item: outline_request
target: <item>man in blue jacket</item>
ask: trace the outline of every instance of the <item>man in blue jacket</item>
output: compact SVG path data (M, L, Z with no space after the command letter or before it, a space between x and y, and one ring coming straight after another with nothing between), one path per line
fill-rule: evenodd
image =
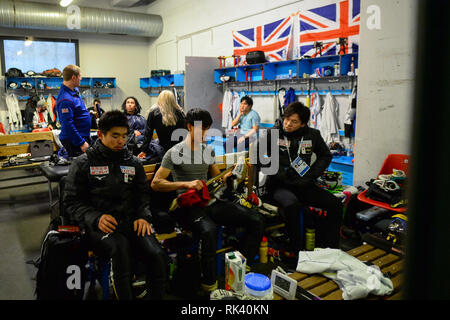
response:
M69 157L75 157L84 153L91 143L90 135L91 119L90 115L80 95L78 88L82 79L81 74L81 69L77 66L73 65L69 65L64 68L62 75L64 80L57 98L56 104L56 108L61 126L61 130L59 138L68 153Z

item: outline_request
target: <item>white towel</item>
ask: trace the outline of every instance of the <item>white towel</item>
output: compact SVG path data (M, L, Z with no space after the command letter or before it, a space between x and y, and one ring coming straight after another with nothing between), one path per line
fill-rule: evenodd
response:
M377 266L368 266L358 259L338 249L317 249L314 251L300 251L298 260L297 271L310 274L319 273L335 281L343 292L343 300L349 300L360 299L366 297L370 294L379 295L389 295L393 290L393 285L391 280L383 275Z

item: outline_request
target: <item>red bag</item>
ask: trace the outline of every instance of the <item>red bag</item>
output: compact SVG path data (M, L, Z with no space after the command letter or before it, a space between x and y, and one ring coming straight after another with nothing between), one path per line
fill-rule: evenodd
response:
M190 189L185 192L177 197L177 202L179 207L182 208L197 206L198 207L205 207L208 203L210 199L210 196L208 188L205 183L206 182L202 181L203 185L203 189L199 191L195 189Z

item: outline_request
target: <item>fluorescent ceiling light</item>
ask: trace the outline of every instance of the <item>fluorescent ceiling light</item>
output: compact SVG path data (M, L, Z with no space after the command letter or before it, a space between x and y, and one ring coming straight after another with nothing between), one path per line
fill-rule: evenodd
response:
M65 7L66 7L74 0L61 0L60 2L60 6Z

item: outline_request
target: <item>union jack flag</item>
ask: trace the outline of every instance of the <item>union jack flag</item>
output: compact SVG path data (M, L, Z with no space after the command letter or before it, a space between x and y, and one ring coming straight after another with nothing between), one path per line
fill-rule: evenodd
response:
M360 15L360 0L344 0L331 4L306 10L300 10L299 15L299 24L300 28L299 37L299 42L300 56L307 55L313 57L318 55L314 46L315 42L323 42L322 55L334 55L339 54L341 50L340 46L336 42L341 38L347 38L347 44L345 47L345 53L358 53L359 45Z
M292 24L293 19L291 16L262 26L256 26L256 27L239 31L233 31L233 55L245 56L248 51L264 51L269 60L276 61L286 60L290 44Z

